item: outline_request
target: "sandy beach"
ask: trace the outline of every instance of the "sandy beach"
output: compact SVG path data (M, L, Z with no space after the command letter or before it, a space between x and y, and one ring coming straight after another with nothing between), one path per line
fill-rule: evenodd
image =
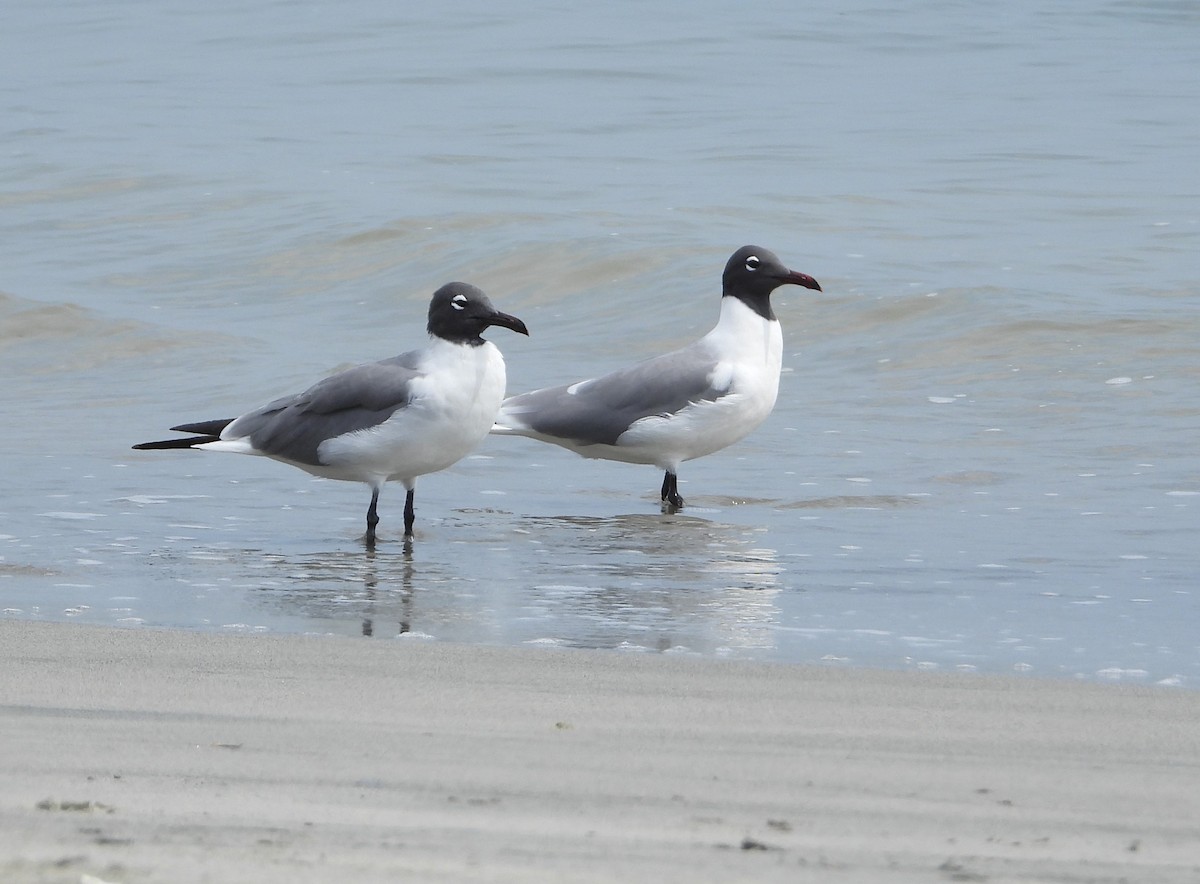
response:
M1200 878L1200 694L1178 690L940 674L855 671L604 652L470 647L418 641L222 635L0 620L3 728L0 879L6 882L645 881L933 881L1192 882Z

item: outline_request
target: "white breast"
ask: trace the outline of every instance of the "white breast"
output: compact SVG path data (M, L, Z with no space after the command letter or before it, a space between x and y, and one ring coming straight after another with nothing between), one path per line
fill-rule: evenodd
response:
M680 462L713 453L741 439L762 423L771 412L776 401L782 361L782 332L778 321L764 319L739 300L728 297L723 299L720 318L716 327L696 344L712 353L717 362L710 379L716 389L726 389L726 394L716 399L691 404L673 415L646 418L637 422L617 440L617 448L623 451L626 459L655 464L661 468L674 470Z
M361 474L359 481L396 480L409 484L418 476L443 469L463 458L479 444L493 424L505 392L506 374L502 354L490 341L478 346L461 345L435 338L421 367L425 374L412 382L412 401L380 425L324 442L319 454L329 466L343 470L350 465Z

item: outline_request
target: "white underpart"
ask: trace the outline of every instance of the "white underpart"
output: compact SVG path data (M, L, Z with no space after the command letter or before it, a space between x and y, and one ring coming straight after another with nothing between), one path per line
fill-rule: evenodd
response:
M502 409L495 432L524 435L567 448L585 457L653 465L675 472L681 462L713 453L743 438L763 422L771 412L776 401L782 360L782 334L779 322L763 318L735 297L722 298L720 317L714 329L692 346L713 359L709 380L715 389L725 392L720 398L691 403L671 415L646 417L633 423L613 444L581 444L572 439L536 433L527 426L528 415ZM567 388L570 395L586 396L590 379Z
M312 474L333 479L364 482L378 489L387 481L399 481L411 490L417 476L447 468L468 454L484 439L493 423L504 395L506 380L505 365L500 351L488 341L479 346L456 344L436 337L426 349L420 368L424 375L412 382L413 401L379 425L326 440L317 448L322 466L286 461ZM265 454L252 446L248 437L237 437L197 446L205 449L257 455Z
M708 349L718 361L709 377L713 387L726 393L717 399L694 402L671 415L648 417L637 421L617 439L615 447L603 446L622 455L614 458L638 463L647 463L675 472L681 462L714 453L738 441L759 426L771 412L776 401L782 361L782 332L778 321L764 319L735 297L723 298L720 318L715 328L695 345Z

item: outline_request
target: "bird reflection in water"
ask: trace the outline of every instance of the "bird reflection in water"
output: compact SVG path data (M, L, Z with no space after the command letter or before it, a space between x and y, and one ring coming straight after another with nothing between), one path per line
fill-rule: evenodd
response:
M407 634L413 631L415 571L412 544L406 541L401 555L381 554L374 548L296 556L273 555L265 558L264 565L271 570L271 578L259 582L260 600L268 599L291 615L300 615L313 621L312 629L344 634L351 622L359 622L361 635L372 638L387 622L397 624L394 633L384 628L385 635Z
M379 583L376 562L376 550L374 546L367 546L365 550L365 561L363 575L365 609L362 621L362 636L371 638L374 634L374 627L376 595ZM411 621L413 594L412 581L413 577L412 546L411 540L405 538L400 579L400 608L401 614L396 635L402 635L411 632Z
M539 537L542 561L529 564L528 607L541 610L568 645L587 647L637 646L660 649L685 648L699 651L769 649L775 646L779 620L778 597L784 588L783 569L775 550L762 544L766 533L760 529L730 525L692 516L639 514L596 518L573 516L535 518L531 533Z
M762 528L721 523L692 515L637 514L608 517L520 517L458 543L421 543L419 561L408 545L402 553L364 549L268 559L269 578L257 582L264 598L291 617L301 615L310 621L307 630L384 637L408 634L462 642L547 643L584 648L634 647L651 650L691 650L701 653L770 652L778 643L781 597L786 588L785 569Z

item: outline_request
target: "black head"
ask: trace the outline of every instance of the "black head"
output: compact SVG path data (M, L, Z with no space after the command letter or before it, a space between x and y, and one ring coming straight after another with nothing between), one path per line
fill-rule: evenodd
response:
M780 285L793 284L820 291L821 287L811 276L791 270L784 266L773 252L757 246L744 246L735 252L726 264L722 277L723 295L737 298L766 319L775 319L769 298L770 294Z
M429 309L427 330L429 334L452 342L469 344L476 346L484 342L480 335L486 328L496 325L505 327L522 334L529 335L524 323L515 317L496 310L486 295L477 287L461 282L451 282L438 289L433 295Z

